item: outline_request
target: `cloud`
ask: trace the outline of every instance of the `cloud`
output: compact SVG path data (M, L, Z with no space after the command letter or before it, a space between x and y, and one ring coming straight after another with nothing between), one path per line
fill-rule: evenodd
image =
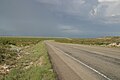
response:
M120 0L98 0L98 2L115 2Z
M98 4L92 9L90 13L92 16L99 17L99 19L102 18L101 21L103 20L103 22L108 23L108 22L111 23L120 23L120 8L119 10L120 6L120 0L98 0Z
M92 18L100 19L98 20L106 23L108 22L111 23L109 22L114 23L119 23L120 21L120 19L118 18L116 18L116 16L120 16L120 0L89 0L91 1L87 0L37 0L38 2L43 3L46 5L47 5L51 6L48 8L51 8L51 11L60 13L73 16L77 16L79 17L81 16L85 18L89 18L94 19Z
M63 34L64 33L75 34L81 33L81 31L75 27L71 26L61 25L63 26L59 26L59 28Z
M120 1L116 0L102 0L104 1L100 2L96 8L99 13L103 14L103 16L109 16L107 17L111 16L115 15L113 16L117 15L120 15L120 8L119 10L120 6ZM104 2L105 1L107 2Z
M120 26L119 28L120 22L120 1L114 0L115 1L111 0L0 0L0 11L1 9L0 18L0 34L3 34L4 32L8 34L23 35L31 35L54 36L81 37L81 36L84 37L104 35L105 33L120 32ZM116 34L120 35L117 33L116 33Z
M60 13L60 14L73 16L79 18L81 18L82 16L82 18L87 20L91 20L96 23L114 24L116 24L120 23L120 0L36 0L39 1L41 3L45 3L43 4L51 6L49 7L51 10L51 11ZM66 32L80 32L76 30L77 31L73 30L75 31L71 30L66 30Z
M61 1L59 0L35 0L41 3L54 5L60 5L61 3Z
M78 15L76 16L81 16L87 13L84 13L84 11L88 11L89 10L87 9L91 6L89 4L87 1L88 0L36 0L39 1L41 3L43 3L47 5L51 5L50 6L52 9L53 10L64 13L71 15L76 15L74 16ZM89 5L89 6L88 8L88 6L86 6L86 4Z

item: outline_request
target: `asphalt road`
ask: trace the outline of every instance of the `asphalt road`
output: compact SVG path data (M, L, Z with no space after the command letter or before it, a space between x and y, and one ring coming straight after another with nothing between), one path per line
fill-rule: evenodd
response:
M50 58L52 62L54 68L58 76L58 79L61 80L120 80L120 49L112 48L108 48L96 46L81 45L73 44L69 44L59 43L51 41L47 41L45 42L50 56Z

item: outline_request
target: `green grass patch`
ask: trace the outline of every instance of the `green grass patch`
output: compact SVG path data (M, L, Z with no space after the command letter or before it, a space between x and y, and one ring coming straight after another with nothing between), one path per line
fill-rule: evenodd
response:
M2 79L0 80L55 80L55 76L56 77L54 72L53 71L52 66L49 59L47 52L47 51L43 42L41 42L32 47L27 50L27 52L30 54L24 54L22 58L18 60L16 65L18 65L10 71L8 75L7 75Z

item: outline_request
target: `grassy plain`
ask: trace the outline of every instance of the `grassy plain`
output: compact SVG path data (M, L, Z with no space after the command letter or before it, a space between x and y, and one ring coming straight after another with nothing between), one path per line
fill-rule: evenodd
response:
M51 65L47 51L43 42L43 40L47 40L43 38L21 38L1 37L0 40L0 80L55 80L56 77Z
M69 38L71 39L67 38L60 39L54 40L57 42L68 43L79 44L92 45L99 45L106 46L112 43L120 44L120 37L104 37L102 38Z
M46 40L55 40L56 42L69 43L78 44L93 45L97 45L106 46L112 43L120 44L120 37L113 37L95 38L34 38L10 37L0 37L0 80L54 80L56 79L56 75L53 70L50 61L49 57L47 53L47 49L46 49L44 44L43 41Z

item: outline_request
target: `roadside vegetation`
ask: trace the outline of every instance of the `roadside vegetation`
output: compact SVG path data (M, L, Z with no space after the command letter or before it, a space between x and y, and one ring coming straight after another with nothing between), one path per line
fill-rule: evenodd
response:
M101 38L70 38L70 39L68 38L58 39L54 41L65 43L69 43L78 44L93 45L98 45L102 46L115 47L120 47L120 37L105 37Z
M5 37L0 37L0 80L55 80L56 78L56 76L52 68L52 66L50 62L49 57L47 53L47 51L43 42L45 40L55 40L56 42L69 43L79 44L90 45L96 45L112 47L120 47L120 37L113 37L95 38L86 38L88 39L80 38L29 38Z
M55 80L55 76L56 77L51 65L47 51L43 42L45 39L41 38L11 38L1 37L0 40L0 80Z

